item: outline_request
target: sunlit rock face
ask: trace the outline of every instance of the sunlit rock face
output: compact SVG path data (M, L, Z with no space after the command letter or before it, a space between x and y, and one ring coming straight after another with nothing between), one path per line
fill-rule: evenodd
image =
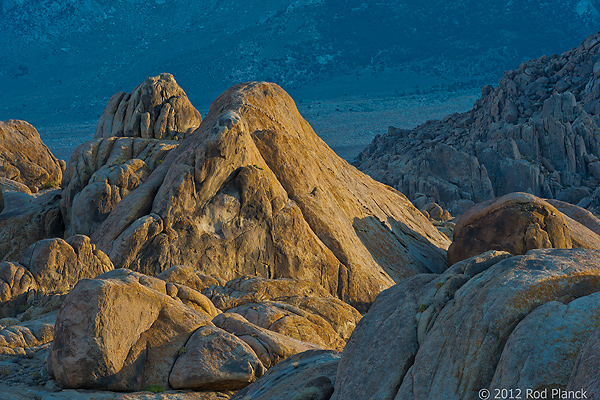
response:
M61 180L65 166L64 161L56 159L47 146L43 143L37 130L28 122L17 120L0 121L0 177L21 183L27 186L31 192L58 186Z
M64 190L60 204L65 223L66 235L80 234L91 235L110 213L118 203L146 180L171 150L177 147L179 141L198 127L201 122L200 113L192 106L183 90L176 82L171 74L164 73L155 77L149 77L131 93L119 92L112 96L98 122L95 138L77 147L71 156L62 184Z
M155 77L149 77L130 93L120 92L113 95L109 101L103 114L99 120L94 138L115 137L135 137L170 140L180 140L197 128L201 121L201 115L192 105L184 92L171 74L164 73Z
M600 34L589 36L581 45L560 55L545 56L523 63L516 69L504 73L497 87L487 86L483 88L482 95L470 112L450 115L441 121L430 121L412 130L392 129L385 135L377 138L358 156L356 165L371 176L400 190L411 199L424 195L436 200L456 216L475 203L516 191L528 192L540 197L553 198L579 205L596 213L600 212L600 193L596 189L600 180L600 59Z
M402 194L369 178L340 158L317 136L298 112L291 98L277 85L261 82L242 84L229 89L216 100L199 128L166 156L140 185L118 202L92 234L92 241L107 253L115 265L154 275L176 265L189 265L203 272L229 279L242 275L307 279L317 282L329 292L363 309L371 303L379 292L395 282L418 273L443 271L446 267L445 250L450 243ZM76 191L66 197L74 199Z

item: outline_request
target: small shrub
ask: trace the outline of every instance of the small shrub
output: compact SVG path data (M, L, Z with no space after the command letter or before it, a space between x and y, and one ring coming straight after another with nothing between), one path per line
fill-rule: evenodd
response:
M424 312L427 308L428 307L424 304L421 304L419 308L418 312Z
M165 389L162 386L153 384L145 388L144 391L148 391L154 393L159 393L164 392Z
M186 353L187 352L187 348L188 347L184 346L179 349L178 348L177 354L178 356Z
M443 282L439 282L436 284L436 288L439 289L443 286L444 283Z
M52 181L51 181L44 183L43 189L49 189L54 188L58 186L56 182Z

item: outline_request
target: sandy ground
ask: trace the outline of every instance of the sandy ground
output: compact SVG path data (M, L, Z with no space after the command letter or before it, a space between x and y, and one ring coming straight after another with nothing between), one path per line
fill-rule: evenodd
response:
M369 144L375 135L387 132L389 126L404 128L411 128L431 119L440 119L451 113L469 110L480 95L480 89L449 92L432 92L420 95L396 96L361 96L357 97L343 96L334 99L313 101L300 101L297 105L300 112L318 134L338 155L351 162L365 146ZM36 126L43 140L57 158L68 161L71 153L78 145L93 138L97 120L78 123ZM200 112L205 116L207 109L200 108Z

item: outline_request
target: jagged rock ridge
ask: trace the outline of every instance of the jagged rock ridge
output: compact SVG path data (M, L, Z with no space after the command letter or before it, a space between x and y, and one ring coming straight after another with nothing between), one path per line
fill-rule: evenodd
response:
M561 55L546 56L521 64L517 70L505 72L497 87L486 86L471 111L446 117L443 121L430 121L412 130L390 129L386 135L377 137L358 157L355 165L375 178L396 188L418 203L434 200L454 213L461 213L475 203L516 191L528 192L541 197L564 200L599 212L598 186L600 172L600 33L589 37L579 46Z

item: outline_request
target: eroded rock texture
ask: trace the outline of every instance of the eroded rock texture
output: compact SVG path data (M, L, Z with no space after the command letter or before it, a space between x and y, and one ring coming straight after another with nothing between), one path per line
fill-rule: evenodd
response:
M470 112L450 115L442 121L430 121L412 130L391 128L387 134L376 138L357 158L356 165L371 176L400 190L412 200L424 195L436 201L455 215L464 212L470 205L512 192L522 191L546 198L555 198L588 208L600 214L598 185L600 172L600 33L589 37L579 46L561 55L546 56L521 64L517 70L505 72L497 87L487 86L483 88L482 95Z
M600 286L600 251L585 249L542 249L529 251L526 255L512 257L507 253L493 251L457 263L440 275L419 275L404 281L382 293L358 325L343 352L336 378L333 399L477 399L479 390L499 388L510 381L514 389L565 388L594 371L595 365L583 352L578 363L580 370L574 369L579 351L587 345L592 350L594 342L585 343L598 327L597 315Z
M56 186L60 183L66 165L64 161L56 159L45 144L41 140L40 135L32 125L24 121L16 120L0 121L0 176L26 185L32 192Z
M351 304L366 309L380 291L405 278L421 272L442 272L445 268L445 250L449 243L402 194L365 176L335 155L300 116L291 98L277 85L266 83L247 83L231 88L215 101L201 126L166 157L140 185L116 205L92 235L92 241L108 254L117 267L126 267L154 276L174 265L189 265L202 272L229 280L242 275L312 280Z
M119 202L146 181L153 171L161 164L168 153L177 146L178 142L152 139L110 137L86 142L78 147L72 154L62 182L63 191L60 203L60 208L64 219L66 235L82 234L91 235L106 218ZM143 209L149 209L153 197L150 193L146 198L141 198L137 206Z
M114 269L113 264L105 254L94 246L86 236L77 235L65 240L58 238L40 240L27 248L18 262L0 262L0 316L15 315L34 302L48 295L65 293L74 287L79 280L87 278L92 278Z
M119 92L111 97L98 123L94 138L119 137L135 137L166 140L180 140L197 128L201 121L201 115L192 105L184 92L171 74L163 73L156 77L148 77L146 81L136 87L132 93Z

